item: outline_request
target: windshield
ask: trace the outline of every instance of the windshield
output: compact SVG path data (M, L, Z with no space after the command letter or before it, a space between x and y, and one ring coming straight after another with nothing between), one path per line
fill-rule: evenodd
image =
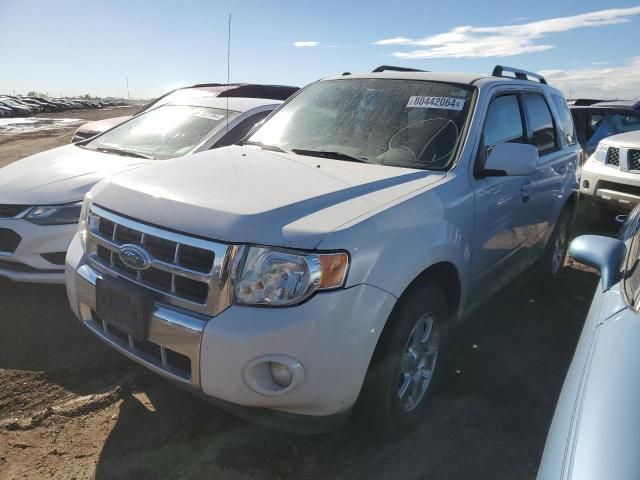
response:
M346 79L317 82L308 87L286 104L251 137L248 141L308 155L315 153L338 160L348 159L370 163L424 169L446 169L453 161L471 105L472 88L450 84L422 81L385 79Z
M190 152L220 128L226 125L227 111L222 109L188 106L164 105L136 117L125 123L114 128L86 144L85 148L96 150L122 151L123 154L136 154L157 159L164 159L182 156ZM236 116L238 112L229 111L229 121Z

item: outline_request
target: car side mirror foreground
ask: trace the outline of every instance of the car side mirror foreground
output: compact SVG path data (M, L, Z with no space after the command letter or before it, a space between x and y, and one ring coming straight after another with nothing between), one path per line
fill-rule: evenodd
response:
M620 280L622 276L621 272L621 268L626 252L626 247L623 241L614 238L594 235L583 235L574 239L571 243L569 249L569 256L578 262L594 268L600 272L603 292L607 290Z
M533 174L536 170L538 161L538 152L536 147L532 145L519 143L501 143L494 146L488 154L482 172L483 176L524 176Z

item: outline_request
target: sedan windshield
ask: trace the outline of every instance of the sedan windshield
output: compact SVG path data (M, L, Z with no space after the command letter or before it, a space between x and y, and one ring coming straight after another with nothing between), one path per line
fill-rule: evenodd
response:
M471 106L472 91L470 87L428 81L385 79L340 79L320 82L310 85L279 110L249 139L248 143L280 148L302 155L308 155L344 161L353 161L422 169L445 169L453 162Z
M212 108L191 106L165 105L138 116L123 124L116 127L84 145L84 148L112 153L158 159L167 159L181 156L190 152L221 128L226 125L227 119L231 120L238 112Z

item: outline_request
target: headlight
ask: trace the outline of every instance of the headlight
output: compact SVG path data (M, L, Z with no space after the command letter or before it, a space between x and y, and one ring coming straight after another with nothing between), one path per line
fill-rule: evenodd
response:
M92 201L92 196L89 191L85 196L83 201L79 218L78 226L78 230L82 246L86 251L86 240L89 232L90 222L89 214Z
M343 286L346 276L349 262L347 253L311 254L257 247L250 247L235 290L237 303L248 305L281 306L293 305L301 302L317 291L337 288Z
M597 162L600 163L605 163L607 152L609 148L609 145L599 143L596 150L595 151L592 158Z
M42 206L33 208L24 218L32 223L40 225L53 225L74 224L78 222L81 211L82 202L79 202L72 204L49 206Z

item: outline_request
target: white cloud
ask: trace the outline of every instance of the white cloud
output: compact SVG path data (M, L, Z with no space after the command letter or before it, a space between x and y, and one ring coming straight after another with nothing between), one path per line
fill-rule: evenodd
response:
M636 57L629 60L625 65L614 67L598 67L567 70L548 70L539 72L545 76L550 84L562 90L565 95L575 98L584 97L634 99L640 94L640 57Z
M321 43L317 41L296 41L292 43L293 46L298 47L318 47Z
M410 39L405 37L399 36L398 37L388 38L390 39L385 39L374 42L373 41L373 45L396 45L411 44L413 41Z
M527 53L538 52L552 49L553 45L538 42L549 34L563 32L580 28L623 23L630 21L628 17L640 14L640 7L612 9L580 14L575 16L554 18L522 24L490 27L462 26L455 27L448 32L438 34L419 39L411 39L401 36L375 41L374 45L404 45L422 48L393 52L393 56L406 59L419 58L461 58L504 57Z

